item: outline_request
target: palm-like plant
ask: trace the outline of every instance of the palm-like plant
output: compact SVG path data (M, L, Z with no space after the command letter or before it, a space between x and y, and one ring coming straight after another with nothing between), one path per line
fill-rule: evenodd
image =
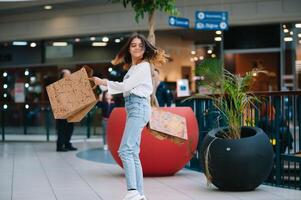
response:
M213 100L214 105L220 112L226 120L228 124L229 130L228 132L223 134L224 137L231 139L239 139L241 134L240 130L243 125L243 115L247 108L254 104L257 98L248 92L250 86L252 82L252 72L247 72L245 76L235 75L226 70L223 69L220 61L216 59L206 59L196 67L196 75L200 76L202 80L201 83L211 91L213 95L206 95Z
M145 14L148 14L148 28L149 32L148 39L150 43L154 45L155 43L155 11L157 10L162 11L171 15L178 15L179 13L176 7L175 6L175 0L111 0L114 2L118 2L122 1L124 7L128 7L127 6L129 3L134 10L135 12L135 19L138 24L139 20L139 19L143 19Z

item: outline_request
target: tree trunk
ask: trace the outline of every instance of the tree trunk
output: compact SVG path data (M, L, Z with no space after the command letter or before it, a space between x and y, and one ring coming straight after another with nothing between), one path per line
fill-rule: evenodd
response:
M155 45L155 32L154 34L155 26L155 10L149 13L148 24L149 35L148 36L148 41L153 45Z
M148 24L148 28L149 32L148 36L148 40L151 44L155 46L155 36L154 32L155 22L155 11L153 11L149 13ZM152 64L151 69L152 76L153 88L153 92L151 96L151 106L154 107L159 107L159 105L156 97L156 93L157 87L156 82L154 78L154 67Z

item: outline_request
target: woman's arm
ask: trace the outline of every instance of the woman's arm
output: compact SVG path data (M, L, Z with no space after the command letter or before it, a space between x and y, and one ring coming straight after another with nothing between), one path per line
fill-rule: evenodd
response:
M105 79L101 79L97 77L93 77L94 79L95 84L99 85L103 85L108 87L108 90L110 94L116 94L125 92L129 91L137 86L144 80L145 76L149 75L150 71L150 68L149 63L145 62L143 63L142 63L138 66L137 67L129 77L122 82L110 81Z

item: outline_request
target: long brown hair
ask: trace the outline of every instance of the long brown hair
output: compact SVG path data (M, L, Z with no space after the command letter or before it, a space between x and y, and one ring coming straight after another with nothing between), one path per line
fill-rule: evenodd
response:
M159 66L167 62L167 60L169 57L165 52L164 50L158 48L153 45L142 35L138 33L133 33L128 39L124 46L122 48L111 63L115 65L123 63L124 68L128 69L132 63L131 55L129 51L130 43L131 45L132 40L136 38L140 39L144 47L144 52L142 60L146 60L150 62L152 64L156 66Z

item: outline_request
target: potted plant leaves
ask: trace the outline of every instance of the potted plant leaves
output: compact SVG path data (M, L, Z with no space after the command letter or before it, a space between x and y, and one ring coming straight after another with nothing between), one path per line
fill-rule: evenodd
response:
M268 176L272 168L273 162L273 149L266 134L259 127L244 126L244 117L247 110L255 106L257 99L249 90L252 82L252 73L248 72L243 76L233 74L228 71L223 69L221 62L217 59L206 59L197 66L195 72L201 79L202 85L207 87L211 94L206 96L212 100L214 107L220 115L219 119L224 119L227 125L224 127L217 127L213 129L207 134L202 142L201 147L202 163L208 183L211 183L221 190L234 191L244 191L253 190L261 184Z

